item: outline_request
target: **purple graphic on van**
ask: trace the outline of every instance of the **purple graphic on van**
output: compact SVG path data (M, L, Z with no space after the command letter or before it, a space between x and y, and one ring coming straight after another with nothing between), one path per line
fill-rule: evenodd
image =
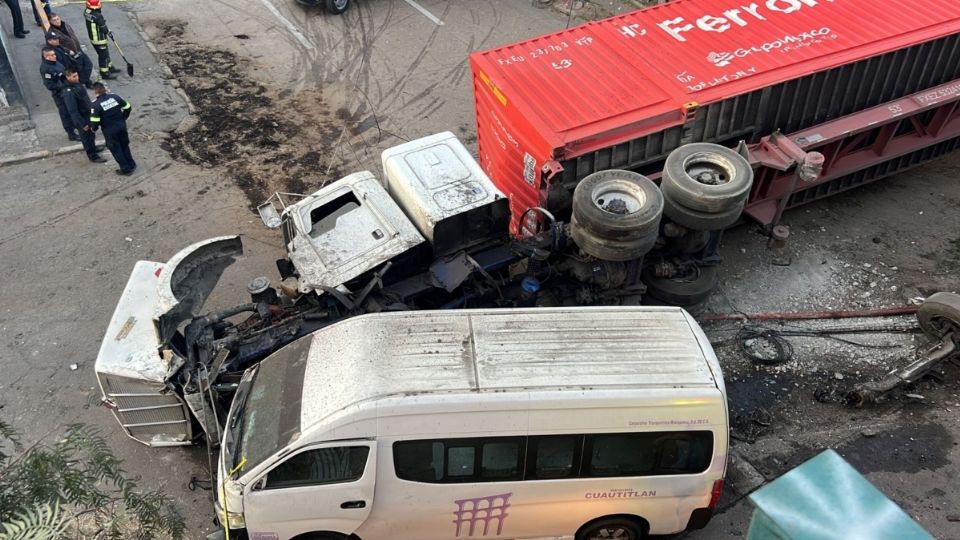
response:
M454 501L458 508L454 512L455 518L453 522L456 526L456 537L465 536L497 536L501 534L509 506L509 500L513 493L507 493L498 495L458 500Z

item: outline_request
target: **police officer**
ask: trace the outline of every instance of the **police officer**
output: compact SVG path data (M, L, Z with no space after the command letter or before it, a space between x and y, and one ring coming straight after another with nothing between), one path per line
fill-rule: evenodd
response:
M98 58L100 76L104 79L116 79L115 74L121 70L114 68L110 57L107 38L112 38L112 33L109 29L102 13L100 0L86 0L86 8L84 12L84 16L86 21L87 32L92 45L97 52Z
M133 173L137 166L130 152L126 121L131 111L131 105L118 95L109 93L100 81L93 85L96 98L93 103L90 121L95 130L98 126L102 128L107 148L108 148L120 167L116 170L117 174L128 176Z
M32 0L28 3L30 3L37 26L43 26L43 24L39 13L36 7L36 3ZM48 21L52 15L49 0L41 0L42 7Z
M40 72L44 85L51 93L52 99L57 107L63 128L68 135L68 138L73 141L80 140L76 132L68 111L62 97L62 91L66 85L65 72L64 74L65 66L57 61L57 51L52 47L47 46L42 49L42 62L40 66Z
M80 139L89 160L98 163L103 163L107 161L97 153L95 142L95 133L90 120L91 112L93 107L85 88L79 81L79 76L76 70L69 68L65 70L66 85L62 94L65 105L70 115L73 124L79 131Z
M90 60L82 50L72 51L65 47L60 40L61 36L60 32L54 29L49 29L45 35L48 46L53 48L56 52L58 61L66 68L70 68L74 69L78 72L81 83L88 88L92 88L90 77L91 77L93 66Z
M24 38L30 32L24 28L22 15L18 0L4 0L10 10L13 21L14 34L16 38Z

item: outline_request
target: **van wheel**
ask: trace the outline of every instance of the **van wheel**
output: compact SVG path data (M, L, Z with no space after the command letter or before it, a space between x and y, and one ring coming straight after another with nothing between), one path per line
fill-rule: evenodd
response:
M296 537L294 540L348 540L349 537L335 533L314 533L312 534L308 534L301 536Z
M329 13L334 14L341 14L348 9L350 4L350 0L326 0L326 8Z
M637 524L632 521L625 519L612 518L598 521L587 526L577 534L576 540L641 540L645 536L643 531Z

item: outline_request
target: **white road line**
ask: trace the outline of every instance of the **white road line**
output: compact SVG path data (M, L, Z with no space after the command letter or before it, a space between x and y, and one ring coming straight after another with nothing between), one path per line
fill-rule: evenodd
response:
M293 23L284 17L274 5L268 0L260 0L263 4L276 18L280 20L283 24L306 49L313 50L315 47L307 38L300 29Z
M426 9L413 0L405 0L409 5L419 11L437 25L444 25L444 22L439 19Z

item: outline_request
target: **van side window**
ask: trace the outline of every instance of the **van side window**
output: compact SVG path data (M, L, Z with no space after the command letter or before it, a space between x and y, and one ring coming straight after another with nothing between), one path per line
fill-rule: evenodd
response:
M583 476L600 477L641 476L649 476L679 474L693 474L705 471L709 466L712 450L713 437L711 432L680 432L676 433L647 433L590 435L586 437L585 468Z
M354 447L321 448L303 452L292 457L269 472L263 489L274 489L301 486L351 482L362 478L370 448L362 446Z
M552 435L521 437L503 437L410 441L398 441L393 444L394 462L397 477L404 480L430 483L495 482L573 478L677 475L702 473L709 468L713 453L713 433L709 431L664 432Z
M544 436L540 437L531 437L528 448L530 462L527 472L527 479L553 479L575 477L579 475L579 456L582 446L583 436Z
M482 444L482 450L481 479L491 481L522 480L521 458L520 453L521 445L519 440L510 440L497 442L487 442Z
M447 448L447 457L446 476L451 478L468 477L474 476L475 472L475 461L476 449L472 446L455 446Z
M393 444L395 469L398 478L417 482L440 483L508 481L522 479L524 471L525 437L502 437L482 439L452 439L437 441L400 441Z
M403 479L421 482L440 482L444 477L445 450L443 443L427 441L409 441L394 444L395 461L398 477Z

